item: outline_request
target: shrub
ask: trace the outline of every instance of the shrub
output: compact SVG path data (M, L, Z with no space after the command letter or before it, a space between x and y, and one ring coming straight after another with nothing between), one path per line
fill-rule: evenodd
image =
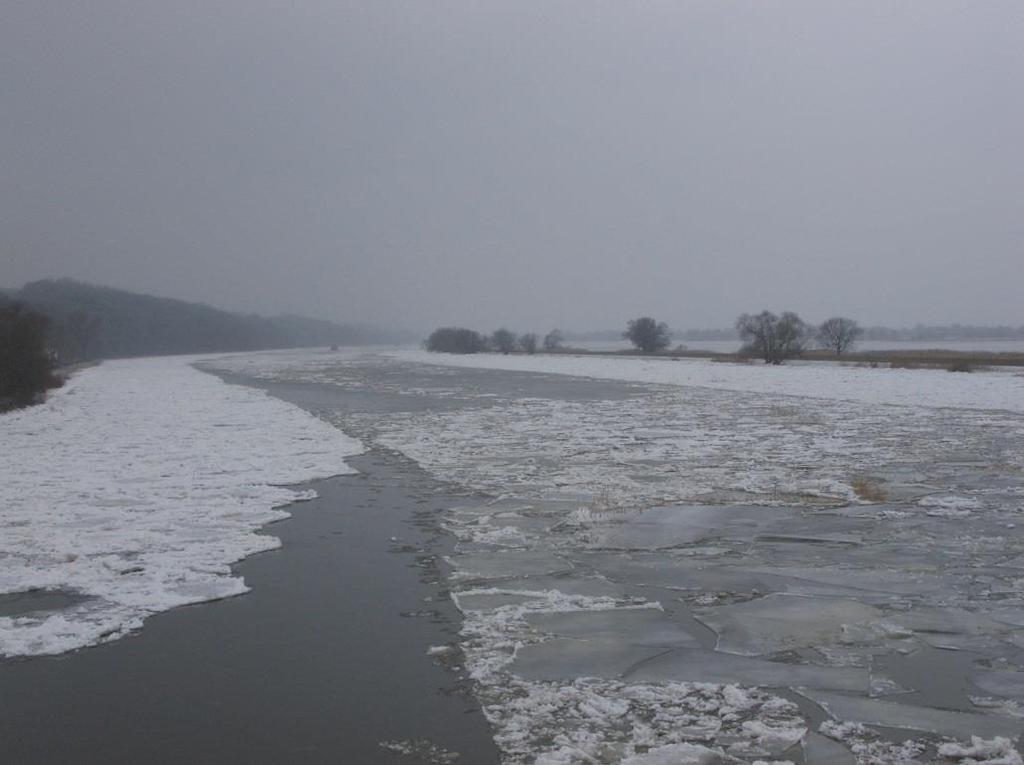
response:
M858 498L870 502L883 502L887 500L887 495L883 487L877 480L866 477L860 477L855 479L850 483L853 489Z
M520 336L519 341L519 347L526 353L532 355L536 353L538 346L538 336L533 333L527 333Z

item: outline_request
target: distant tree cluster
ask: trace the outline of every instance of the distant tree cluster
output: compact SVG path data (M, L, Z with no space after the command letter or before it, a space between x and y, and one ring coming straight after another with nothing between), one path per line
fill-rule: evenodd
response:
M533 333L517 334L506 328L500 328L489 335L485 335L470 329L459 327L443 327L433 331L424 344L427 351L460 354L471 354L491 351L506 354L521 352L532 355L536 353L540 342L537 334ZM554 330L544 338L544 350L554 350L561 345L561 332Z
M445 327L434 330L425 342L427 351L448 353L467 354L479 353L488 350L488 344L485 338L477 332L466 328L454 327Z
M629 320L623 338L628 340L643 353L652 353L666 349L669 345L671 337L668 326L663 322L659 322L648 316Z
M816 327L809 325L793 312L783 312L780 316L766 310L758 314L743 314L737 319L735 328L743 344L741 354L761 357L766 364L782 364L785 360L798 357L813 344L833 351L837 356L849 351L861 335L862 330L856 321L843 317L832 317Z
M61 381L54 373L54 360L48 344L47 336L48 322L46 317L18 303L5 303L0 309L0 411L32 404L37 401L46 390L60 385Z

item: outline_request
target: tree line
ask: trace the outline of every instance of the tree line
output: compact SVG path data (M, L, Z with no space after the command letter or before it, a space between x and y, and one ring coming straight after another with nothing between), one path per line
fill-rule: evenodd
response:
M736 320L735 329L742 343L740 355L762 358L765 363L775 365L799 356L812 346L830 350L838 356L851 350L863 331L857 322L845 317L833 317L817 325L809 325L793 312L783 312L781 316L766 310L756 314L743 314ZM428 351L465 354L488 352L507 354L518 351L533 355L538 350L538 335L530 333L519 335L503 327L488 335L461 327L444 327L433 331L424 344ZM629 320L622 336L642 353L651 354L665 351L671 345L671 333L667 324L647 315ZM562 349L564 335L556 328L543 339L543 348L548 351Z
M7 301L16 300L49 318L49 345L62 365L88 360L138 356L269 349L274 348L409 342L416 336L358 324L342 324L290 315L271 317L227 312L202 304L141 294L64 279L34 281L5 297Z
M542 341L536 333L517 334L506 328L501 328L489 334L483 334L474 330L461 327L443 327L433 331L423 345L428 351L461 354L470 354L488 352L509 354L517 351L533 355L542 346L547 351L554 351L563 347L564 338L560 330L554 329L545 335Z
M756 314L743 314L736 320L735 329L742 343L740 355L761 357L767 364L780 364L787 359L797 357L813 345L833 351L838 356L850 350L863 331L855 320L843 317L833 317L816 326L809 325L793 312L784 312L780 316L766 310ZM644 354L666 350L670 344L671 334L667 325L650 317L641 317L629 321L623 336Z

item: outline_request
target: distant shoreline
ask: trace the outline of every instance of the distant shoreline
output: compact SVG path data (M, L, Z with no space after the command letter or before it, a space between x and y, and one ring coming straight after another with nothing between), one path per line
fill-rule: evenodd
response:
M855 351L837 355L829 351L818 349L806 351L795 360L842 363L882 364L896 368L944 368L957 364L967 364L973 367L1000 366L1024 366L1024 351L966 351L938 349L907 349ZM601 350L567 347L559 350L538 351L537 355L580 355L584 356L679 359L705 359L727 363L760 363L755 357L733 352L691 349L669 350L651 353L643 353L635 349ZM525 355L518 351L515 355Z

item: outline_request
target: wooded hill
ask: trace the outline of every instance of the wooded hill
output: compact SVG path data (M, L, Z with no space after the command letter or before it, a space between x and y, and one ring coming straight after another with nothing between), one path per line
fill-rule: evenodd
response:
M64 279L30 282L19 290L0 290L0 302L18 301L47 316L50 321L50 342L61 364L86 360L151 355L238 351L293 347L398 343L410 339L402 333L360 324L342 324L290 315L271 317L227 312L202 304L141 294Z

